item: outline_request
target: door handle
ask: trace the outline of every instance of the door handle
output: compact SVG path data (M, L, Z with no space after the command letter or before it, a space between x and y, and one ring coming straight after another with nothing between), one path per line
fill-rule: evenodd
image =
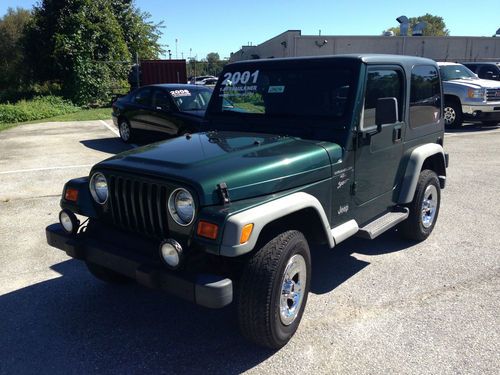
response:
M396 143L401 142L402 136L402 130L400 126L393 128L393 142Z

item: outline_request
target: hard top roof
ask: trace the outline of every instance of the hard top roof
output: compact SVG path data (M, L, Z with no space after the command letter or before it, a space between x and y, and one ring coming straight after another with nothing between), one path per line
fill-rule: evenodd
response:
M404 65L427 64L435 65L435 61L427 58L403 55L383 54L338 54L340 55L316 56L290 57L286 58L277 58L261 59L240 61L229 64L231 66L254 64L278 64L290 62L312 61L323 62L331 61L358 62L362 62L368 64L400 64Z

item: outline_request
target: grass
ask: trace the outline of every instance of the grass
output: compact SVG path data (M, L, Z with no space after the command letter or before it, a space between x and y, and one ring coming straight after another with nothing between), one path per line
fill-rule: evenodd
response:
M105 120L111 119L111 108L98 108L96 109L85 109L79 110L75 112L56 116L47 118L40 120L36 120L24 122L14 123L0 123L0 131L20 125L37 123L52 122L77 121Z

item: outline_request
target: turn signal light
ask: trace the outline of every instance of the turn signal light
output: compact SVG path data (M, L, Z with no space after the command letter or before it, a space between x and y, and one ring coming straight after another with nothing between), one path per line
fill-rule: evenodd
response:
M253 229L254 225L252 222L251 224L247 224L243 227L240 239L240 244L246 243L249 239Z
M65 200L76 202L78 198L78 190L73 188L67 188L65 194Z
M198 224L197 230L197 234L202 237L208 238L214 240L217 238L218 232L218 226L215 224L200 220Z

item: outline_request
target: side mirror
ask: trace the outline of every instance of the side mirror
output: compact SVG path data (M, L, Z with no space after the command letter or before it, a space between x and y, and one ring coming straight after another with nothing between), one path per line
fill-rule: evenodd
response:
M383 124L390 124L394 123L398 121L398 103L396 97L389 97L385 98L378 98L376 105L375 118L375 122L377 126L377 130L380 132Z

